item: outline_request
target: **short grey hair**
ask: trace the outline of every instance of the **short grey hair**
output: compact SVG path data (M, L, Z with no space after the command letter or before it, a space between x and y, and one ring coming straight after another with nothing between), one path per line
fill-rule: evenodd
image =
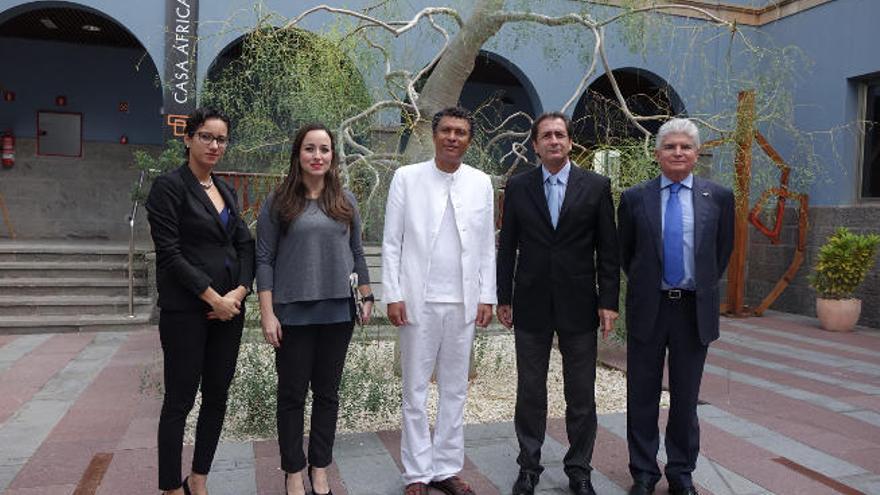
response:
M668 134L685 134L691 138L695 147L699 149L701 144L700 139L699 130L695 124L689 119L685 118L673 118L664 123L657 132L656 136L655 149L659 150L665 138Z

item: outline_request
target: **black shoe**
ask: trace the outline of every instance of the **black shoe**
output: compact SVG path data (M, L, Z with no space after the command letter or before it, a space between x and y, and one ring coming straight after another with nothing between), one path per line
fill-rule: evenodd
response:
M324 493L321 493L317 492L312 481L312 474L313 466L309 465L307 470L308 472L309 481L312 489L312 493L315 495L333 495L332 491L329 487L329 479L328 482L328 492Z
M539 481L539 475L533 473L529 473L524 471L520 471L519 475L512 489L512 495L533 495L536 487Z
M597 495L591 483L590 478L583 478L581 479L569 479L569 487L575 495Z
M191 491L188 484L188 476L183 480L182 487L185 495L192 495Z
M653 486L649 486L643 483L639 482L635 482L632 486L628 492L628 495L652 495L654 490Z
M670 487L669 490L670 495L699 495L698 492L694 486L688 486L686 487Z

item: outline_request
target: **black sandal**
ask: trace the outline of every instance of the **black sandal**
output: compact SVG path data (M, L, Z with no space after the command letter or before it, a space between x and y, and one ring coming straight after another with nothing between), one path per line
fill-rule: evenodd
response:
M313 495L333 495L332 489L329 488L329 477L328 480L328 492L324 493L320 493L315 490L314 484L312 480L312 472L313 466L309 465L308 468L308 473L309 481L311 485Z

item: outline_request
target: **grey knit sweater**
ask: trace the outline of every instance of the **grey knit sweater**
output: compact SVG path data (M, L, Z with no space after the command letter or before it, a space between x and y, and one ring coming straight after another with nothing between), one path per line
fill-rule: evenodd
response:
M344 194L355 210L351 226L333 220L320 209L315 201L309 201L304 211L289 227L285 235L282 231L278 218L271 211L275 192L271 193L262 206L257 225L256 262L257 291L271 290L273 303L283 303L345 298L350 296L349 274L356 271L360 285L369 284L369 275L364 256L361 240L361 222L354 195L346 190Z

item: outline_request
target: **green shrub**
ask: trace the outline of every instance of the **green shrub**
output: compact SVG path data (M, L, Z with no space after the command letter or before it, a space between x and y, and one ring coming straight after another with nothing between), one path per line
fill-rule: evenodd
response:
M277 398L277 386L274 365L274 352L269 344L244 342L240 350L235 378L230 388L227 410L227 426L235 437L256 437L260 438L273 437L276 431L276 423L275 419Z
M844 227L839 227L836 231L820 249L814 272L809 278L810 285L815 289L820 297L826 299L845 299L852 298L854 292L861 284L873 265L880 240L880 235L874 234L854 234Z
M370 417L383 418L396 413L400 406L401 388L400 378L395 375L391 364L393 343L379 340L369 334L371 327L357 327L349 349L339 391L339 425L344 428L352 426ZM236 369L236 375L229 392L226 427L233 438L270 438L276 435L277 376L274 367L274 349L265 343L258 328L249 328L245 331ZM309 425L311 410L311 391L306 401L305 424Z

